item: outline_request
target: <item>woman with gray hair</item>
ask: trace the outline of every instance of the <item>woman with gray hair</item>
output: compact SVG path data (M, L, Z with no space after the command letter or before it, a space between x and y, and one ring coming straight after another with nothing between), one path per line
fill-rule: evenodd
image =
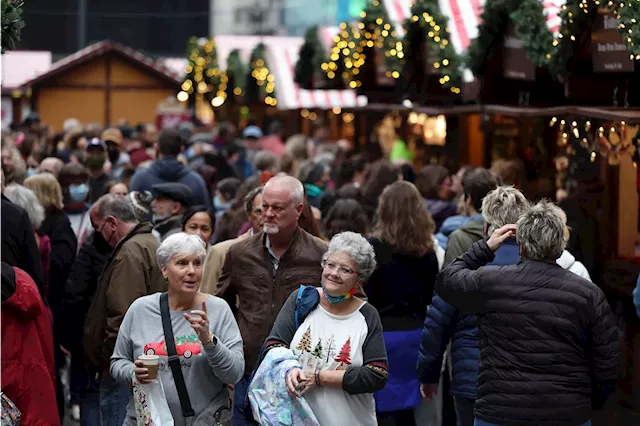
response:
M436 290L442 298L464 312L482 315L479 323L481 361L479 367L477 394L474 410L476 426L516 425L533 426L542 424L591 426L592 409L600 409L609 394L615 389L620 365L620 351L617 325L603 292L595 285L556 264L565 247L565 226L557 206L547 202L540 202L522 215L516 225L508 224L496 230L488 240L475 243L468 252L458 258L437 277ZM500 267L486 266L503 243L515 235L520 248L521 260L518 264Z
M299 362L300 368L293 368L273 386L286 388L290 395L296 399L303 395L321 426L340 425L377 425L373 393L382 389L386 384L388 377L387 358L379 314L373 306L355 296L376 268L375 252L370 243L361 235L351 232L344 232L334 235L322 260L322 281L317 289L310 288L311 304L303 315L303 290L292 293L280 312L265 345L264 354L277 347L285 347L290 349Z
M244 373L244 362L241 337L237 324L227 303L223 299L199 292L206 247L200 236L183 233L177 233L167 238L157 250L157 260L168 286L168 293L158 293L137 299L128 310L120 328L114 352L111 358L110 373L118 382L131 386L134 379L142 384L151 380L149 369L137 358L142 355L154 355L159 357L158 377L162 383L168 404L176 425L204 425L215 424L214 419L229 418L231 413L226 413L228 398L227 385L235 385ZM169 312L171 329L175 339L178 364L186 389L179 391L176 385L179 381L174 374L176 366L169 362L171 349L167 347L163 323L163 305ZM136 414L132 399L127 408L127 416L124 425L136 425ZM185 392L193 411L193 417L185 415L184 404Z

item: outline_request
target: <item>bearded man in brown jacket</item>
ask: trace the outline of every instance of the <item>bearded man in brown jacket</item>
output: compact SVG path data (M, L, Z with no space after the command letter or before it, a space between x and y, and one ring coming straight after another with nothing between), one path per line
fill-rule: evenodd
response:
M149 222L138 223L131 204L128 198L107 194L99 199L90 212L90 220L95 231L94 244L107 244L114 249L112 254L107 260L97 286L96 292L87 316L84 333L85 357L90 370L100 379L100 406L103 426L119 426L123 423L129 398L130 390L116 382L108 375L110 358L113 352L120 325L130 305L139 297L168 290L156 258L156 253L159 243L152 233L153 227Z
M238 296L236 316L243 340L246 371L242 380L235 387L233 425L255 425L246 395L250 375L257 361L261 346L268 335L280 310L290 294L302 285L319 286L321 281L321 259L327 248L326 242L309 234L298 226L298 220L303 210L304 190L300 181L290 176L278 176L269 180L264 188L262 202L263 232L245 239L231 246L226 258L218 285L217 296L225 298L233 310Z

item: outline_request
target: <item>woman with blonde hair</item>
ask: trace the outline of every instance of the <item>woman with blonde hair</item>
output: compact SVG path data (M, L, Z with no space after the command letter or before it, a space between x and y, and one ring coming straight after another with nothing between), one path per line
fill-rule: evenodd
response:
M390 368L389 382L386 388L375 395L378 420L380 425L415 425L414 410L420 403L420 384L415 372L423 322L434 291L435 281L439 268L434 246L433 235L435 224L424 203L420 193L412 183L399 181L386 187L380 197L373 237L369 240L374 248L378 267L363 287L369 301L380 313Z
M67 216L63 210L63 200L61 187L57 179L50 173L42 173L28 178L24 182L24 186L34 192L45 211L45 218L38 231L40 235L46 235L50 238L51 248L49 267L49 289L48 300L53 316L54 356L57 372L64 365L65 361L63 354L59 349L60 338L64 332L59 325L61 302L67 280L70 274L77 252L77 239ZM59 380L56 381L59 409L64 414L64 400Z

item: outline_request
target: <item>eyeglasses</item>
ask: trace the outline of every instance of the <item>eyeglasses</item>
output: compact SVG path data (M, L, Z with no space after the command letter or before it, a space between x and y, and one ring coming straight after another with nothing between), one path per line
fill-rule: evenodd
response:
M329 271L336 271L342 278L347 278L358 273L347 267L324 259L321 263L321 266Z

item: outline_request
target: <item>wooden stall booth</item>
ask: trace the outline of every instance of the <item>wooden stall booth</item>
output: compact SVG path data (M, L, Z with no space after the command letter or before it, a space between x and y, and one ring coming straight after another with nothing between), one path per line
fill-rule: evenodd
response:
M47 72L25 83L23 88L31 91L32 109L39 113L42 121L52 125L56 130L60 130L65 119L73 117L87 123L112 124L123 118L133 123L155 121L157 105L169 96L175 96L180 86L180 78L163 65L128 47L109 41L102 41L91 45L53 64Z

